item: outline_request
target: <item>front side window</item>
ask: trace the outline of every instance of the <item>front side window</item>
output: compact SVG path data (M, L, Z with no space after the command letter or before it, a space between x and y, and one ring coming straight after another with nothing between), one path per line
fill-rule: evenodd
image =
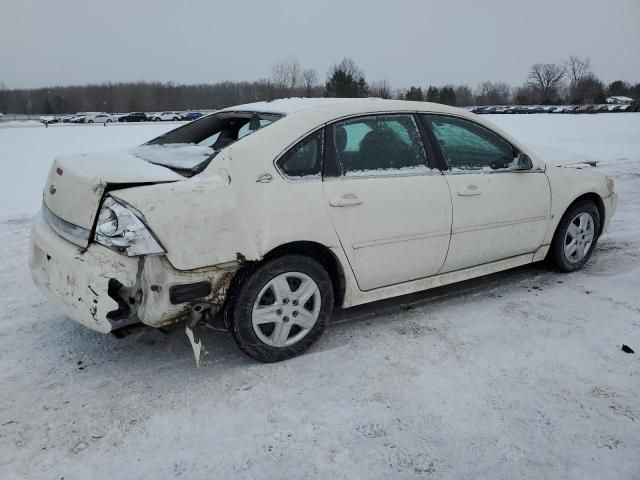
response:
M332 125L332 141L329 146L337 170L336 174L346 176L407 174L424 172L428 171L427 160L421 137L413 115L381 115L361 117L340 122Z
M277 164L280 169L286 176L294 178L315 177L320 177L322 166L322 147L323 141L322 134L322 130L319 130L298 143L279 160Z
M452 171L473 171L510 169L514 167L514 160L517 155L513 146L501 137L487 129L470 121L458 118L433 115L427 115L426 117L439 144L446 161Z

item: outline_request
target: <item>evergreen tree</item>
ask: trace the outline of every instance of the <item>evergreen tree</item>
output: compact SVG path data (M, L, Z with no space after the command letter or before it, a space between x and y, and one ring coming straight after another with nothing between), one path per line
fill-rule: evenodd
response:
M611 83L608 87L607 92L609 96L628 96L630 91L630 87L625 81L618 80Z
M325 85L325 97L350 98L356 98L365 97L369 94L369 89L363 73L350 58L344 58L340 63L335 65L331 68L330 73Z
M456 95L453 87L448 87L446 86L441 89L439 101L443 104L455 106L456 104Z
M412 86L407 92L405 95L405 100L414 101L424 101L424 96L421 88L419 87Z
M437 87L431 86L429 86L426 96L426 101L431 102L439 102L440 100L440 95L438 90Z

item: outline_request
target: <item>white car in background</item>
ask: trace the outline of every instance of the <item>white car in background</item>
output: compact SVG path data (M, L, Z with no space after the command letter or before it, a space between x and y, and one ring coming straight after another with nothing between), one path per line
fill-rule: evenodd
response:
M110 123L117 122L118 120L117 116L105 113L94 113L92 114L88 114L82 121L82 123Z
M593 253L596 242L611 220L617 201L612 180L594 169L556 168L509 134L466 110L431 103L370 99L289 99L227 108L180 127L128 152L58 157L53 163L44 190L44 202L33 229L30 257L31 272L36 285L70 317L99 332L110 332L137 322L159 328L189 317L191 326L222 311L230 334L245 353L261 361L278 361L300 354L320 337L335 307L347 307L423 290L545 260L562 272L579 270Z
M150 116L151 121L179 121L183 119L183 115L178 112L159 112Z

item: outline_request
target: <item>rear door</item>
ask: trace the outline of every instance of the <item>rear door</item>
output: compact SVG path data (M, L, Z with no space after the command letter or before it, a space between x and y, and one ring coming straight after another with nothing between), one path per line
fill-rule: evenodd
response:
M423 143L416 117L411 114L386 114L357 117L336 123L327 127L327 134L323 190L327 210L355 276L360 289L364 291L434 275L440 270L446 258L451 226L451 203L448 186L443 175L435 166L434 155Z
M450 187L453 210L452 234L449 251L442 273L470 267L536 251L542 244L549 220L551 201L550 188L547 177L540 169L516 170L514 160L518 153L517 149L496 133L470 120L442 115L426 115L421 117L436 139L435 147L446 163L445 177Z

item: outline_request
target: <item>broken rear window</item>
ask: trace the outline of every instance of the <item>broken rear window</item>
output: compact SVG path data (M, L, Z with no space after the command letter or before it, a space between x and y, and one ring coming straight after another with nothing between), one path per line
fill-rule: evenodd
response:
M247 112L231 112L227 111L210 115L197 120L169 132L148 142L132 151L134 155L149 162L167 167L187 176L194 175L202 171L221 150L260 129L266 127L279 119L283 115L269 113Z

